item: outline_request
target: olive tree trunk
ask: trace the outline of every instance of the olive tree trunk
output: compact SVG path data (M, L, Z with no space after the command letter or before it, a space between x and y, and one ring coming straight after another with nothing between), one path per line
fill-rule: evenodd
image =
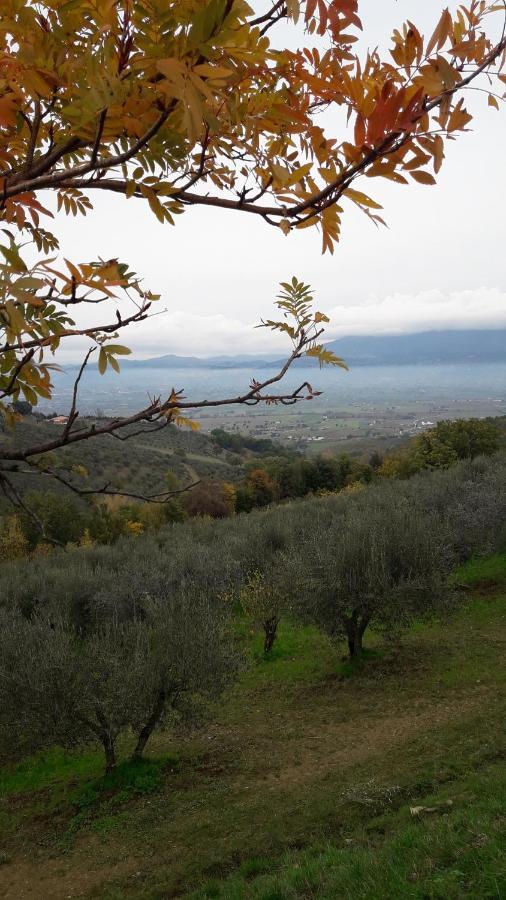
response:
M105 771L106 775L111 773L116 768L116 756L115 745L116 735L113 735L112 730L108 721L102 710L97 706L95 709L96 718L98 722L98 727L90 723L90 726L102 744L104 751L106 764Z
M102 740L105 755L106 763L105 774L110 774L116 768L116 762L115 743L110 734L107 734Z
M361 656L363 649L363 637L368 625L370 621L370 616L366 614L361 615L355 610L351 617L345 619L344 623L346 631L349 657L351 659L355 659Z
M143 753L150 736L160 720L164 712L167 698L165 689L161 688L157 696L151 713L145 724L140 731L138 737L137 742L131 757L134 760L142 758Z
M264 654L268 654L270 652L277 637L277 630L279 622L279 618L276 616L275 616L263 621L262 625L264 632Z

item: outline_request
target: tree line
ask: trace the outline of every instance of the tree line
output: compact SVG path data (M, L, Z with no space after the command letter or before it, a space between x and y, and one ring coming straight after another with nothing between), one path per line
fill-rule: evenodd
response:
M499 421L470 419L440 422L434 427L416 436L405 446L383 457L374 452L366 463L347 454L307 457L287 450L267 439L257 439L228 433L219 428L211 433L220 448L234 449L244 454L244 476L236 482L204 478L189 491L178 494L162 505L108 498L84 502L67 491L49 492L28 491L26 498L31 514L24 510L13 512L4 517L0 543L0 561L26 556L34 551L46 553L50 546L44 536L48 536L59 544L85 546L95 543L110 544L126 535L136 535L160 529L169 522L181 522L188 518L205 516L220 519L292 499L347 490L357 491L373 482L390 478L408 478L424 469L446 469L460 460L493 454L500 446L504 432ZM165 475L166 487L175 491L182 489L182 482L171 469Z

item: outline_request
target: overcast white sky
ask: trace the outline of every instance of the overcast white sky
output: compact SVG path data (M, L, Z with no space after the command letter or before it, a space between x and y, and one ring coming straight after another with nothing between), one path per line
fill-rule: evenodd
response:
M160 225L144 202L94 195L95 212L86 219L59 220L64 255L78 261L119 256L144 276L146 285L163 296L159 307L169 311L124 333L124 340L138 357L175 353L200 356L252 352L270 353L284 347L280 339L253 327L262 316L270 316L278 282L295 274L315 287L319 307L331 316L328 338L342 335L405 332L437 328L506 327L506 285L504 211L506 192L506 106L499 113L488 107L485 93L467 92L466 103L475 114L471 132L447 147L447 159L435 186L402 186L365 178L361 186L383 204L389 229L377 229L351 204L347 205L342 238L333 255L321 256L320 235L312 228L286 236L247 214L196 208L179 217L175 228ZM442 10L442 0L360 0L361 12L368 45L388 46L391 29L409 17L427 34L434 26ZM73 344L72 356L83 348Z

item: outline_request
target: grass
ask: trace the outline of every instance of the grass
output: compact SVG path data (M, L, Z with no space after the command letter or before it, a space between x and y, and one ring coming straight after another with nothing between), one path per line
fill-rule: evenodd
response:
M407 805L370 818L366 828L358 829L341 843L330 842L301 851L291 851L278 860L252 860L252 865L243 864L235 875L221 882L209 882L205 887L190 895L193 900L221 899L290 900L318 897L322 900L383 898L389 900L412 898L500 898L506 895L506 838L503 813L506 808L506 782L503 765L491 765L478 774L470 774L465 781L423 798L427 804L440 803L444 812L424 818L413 816ZM444 806L443 798L451 800L452 806Z
M81 752L74 754L69 754L59 748L54 748L46 752L29 757L14 765L0 770L0 796L5 796L9 794L24 794L38 789L42 786L47 787L54 785L65 785L77 779L86 779L98 776L101 769L100 762L95 751Z
M398 646L385 645L373 635L360 667L350 667L316 629L301 629L284 622L270 658L263 658L260 635L251 635L252 666L222 701L209 723L190 735L155 735L147 760L139 766L123 762L113 776L103 779L98 751L68 754L55 750L4 768L0 782L0 894L7 899L29 897L161 900L170 897L276 900L311 897L380 900L384 898L506 898L506 740L503 725L506 715L506 603L505 590L506 555L468 563L458 574L459 581L470 585L469 601L452 623L415 627ZM437 807L436 812L415 817L409 811L414 806Z
M459 582L470 587L487 587L491 589L501 588L506 586L506 554L497 554L487 558L480 558L472 559L460 568L456 574L456 577Z

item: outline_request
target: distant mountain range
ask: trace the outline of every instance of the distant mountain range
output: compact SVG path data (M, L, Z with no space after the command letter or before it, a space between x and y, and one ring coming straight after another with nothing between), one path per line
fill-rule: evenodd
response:
M434 363L491 362L506 361L506 329L475 330L460 330L430 331L411 334L344 337L327 343L326 347L345 359L350 366L365 366ZM273 368L281 362L279 356L246 355L230 356L218 356L205 358L168 355L142 360L122 360L122 367L197 369L202 368L222 369L241 368ZM302 358L295 365L308 367L318 365L316 361L309 358Z
M129 367L156 368L211 368L216 369L249 368L253 366L272 366L277 363L278 357L273 355L268 356L262 355L219 356L206 358L187 356L180 356L172 354L141 360L122 360L122 368Z

